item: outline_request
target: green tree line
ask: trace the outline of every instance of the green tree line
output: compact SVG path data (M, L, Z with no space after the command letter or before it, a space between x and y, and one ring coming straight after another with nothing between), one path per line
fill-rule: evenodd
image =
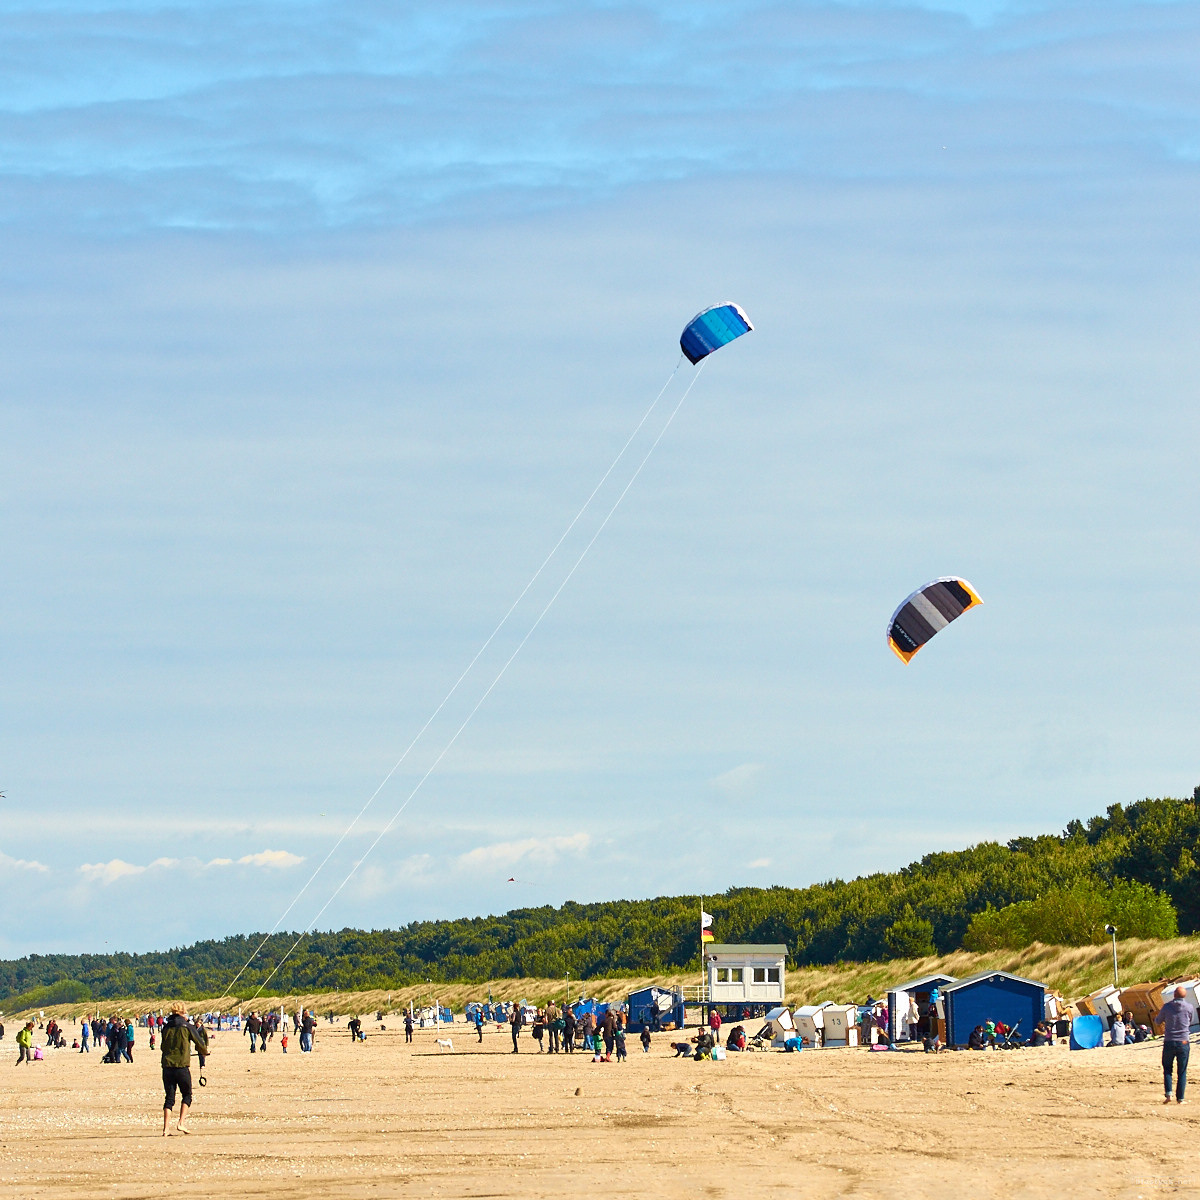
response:
M1070 825L1060 834L981 843L964 850L930 854L898 871L800 887L738 888L705 900L719 942L786 942L792 967L946 953L959 948L1022 945L1033 939L1073 945L1101 940L1105 922L1117 924L1123 936L1161 937L1200 930L1200 817L1196 794L1189 800L1147 799ZM576 978L675 971L699 964L697 895L515 909L502 915L413 923L398 929L315 933L307 936L270 981L273 994L399 987L423 981L478 981L512 977ZM238 935L162 952L34 956L0 962L0 1002L66 983L97 999L125 996L220 996L263 936ZM298 935L280 932L269 939L238 987L250 995L281 961Z

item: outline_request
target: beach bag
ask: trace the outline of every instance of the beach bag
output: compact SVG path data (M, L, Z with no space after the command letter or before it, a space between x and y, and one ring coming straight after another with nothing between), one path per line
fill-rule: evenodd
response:
M724 1061L726 1058L726 1050L718 1046L713 1049L711 1056L714 1061Z

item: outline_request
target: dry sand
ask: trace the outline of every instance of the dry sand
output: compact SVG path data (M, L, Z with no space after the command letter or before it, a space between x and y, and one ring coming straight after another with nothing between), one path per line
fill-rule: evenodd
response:
M1071 1053L1063 1047L1005 1053L818 1051L734 1055L720 1064L671 1059L668 1034L657 1035L649 1056L631 1038L629 1062L593 1065L590 1055L539 1055L527 1033L516 1057L507 1036L489 1029L481 1046L462 1024L450 1027L455 1053L439 1052L431 1030L418 1031L410 1048L394 1026L380 1034L371 1021L367 1043L354 1045L343 1027L321 1025L314 1054L281 1053L277 1038L265 1054L249 1055L247 1039L231 1032L215 1035L206 1088L196 1089L191 1134L162 1140L160 1068L141 1029L132 1067L64 1050L17 1070L13 1038L5 1037L0 1115L0 1197L524 1197L590 1195L605 1197L921 1197L940 1185L965 1198L1200 1196L1200 1108L1160 1106L1159 1044Z

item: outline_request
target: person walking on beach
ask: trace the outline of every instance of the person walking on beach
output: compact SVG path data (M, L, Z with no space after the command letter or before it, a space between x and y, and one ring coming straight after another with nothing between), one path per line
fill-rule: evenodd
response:
M304 1010L302 1018L301 1031L301 1052L311 1052L313 1048L313 1042L316 1025L316 1020L311 1010Z
M1173 999L1167 1002L1153 1019L1155 1024L1162 1027L1164 1040L1162 1054L1162 1063L1165 1094L1163 1104L1169 1104L1171 1100L1173 1067L1176 1073L1175 1098L1177 1104L1185 1103L1186 1075L1190 1051L1190 1031L1197 1018L1196 1011L1188 1001L1186 989L1180 985L1175 990Z
M720 1013L716 1008L711 1008L709 1015L708 1022L715 1046L720 1044L720 1031L722 1020Z
M602 1036L605 1052L604 1061L611 1062L616 1039L617 1019L614 1010L610 1007L605 1014L602 1025Z
M563 1011L564 1028L563 1033L563 1047L566 1053L572 1054L574 1050L576 1027L576 1020L574 1011L567 1005Z
M478 1039L478 1043L482 1044L484 1023L482 1008L476 1008L474 1015L474 1024Z
M162 1029L161 1048L162 1077L164 1088L163 1123L162 1137L169 1136L168 1125L178 1091L180 1099L180 1112L177 1129L187 1135L186 1121L192 1102L192 1082L190 1068L191 1051L193 1043L202 1054L208 1051L207 1041L201 1041L202 1035L188 1022L186 1006L179 1002L172 1004L171 1013Z
M407 1011L405 1015L404 1029L405 1031L405 1044L413 1042L413 1033L414 1025L411 1011ZM480 1032L480 1041L482 1041L481 1030Z
M32 1062L32 1047L34 1023L31 1019L18 1033L16 1039L19 1051L17 1064Z
M559 1052L559 1030L560 1014L556 1005L552 999L547 1005L546 1014L546 1024L549 1036L548 1043L548 1053L554 1054Z
M250 1054L256 1053L256 1040L259 1034L261 1027L261 1022L257 1014L252 1010L248 1016L243 1033L248 1033L250 1040Z
M128 1063L132 1064L133 1060L132 1053L134 1044L135 1034L134 1024L132 1018L126 1021L123 1039L122 1052L125 1059Z
M81 1033L81 1042L80 1053L90 1053L89 1043L90 1031L90 1026L86 1015L82 1018Z
M522 1008L519 1003L515 1003L510 1018L510 1024L513 1047L512 1054L518 1054L518 1037L521 1029L524 1023L524 1018Z

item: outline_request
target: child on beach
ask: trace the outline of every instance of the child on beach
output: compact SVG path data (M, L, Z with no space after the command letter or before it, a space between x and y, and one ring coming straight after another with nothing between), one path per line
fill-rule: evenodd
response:
M281 1035L281 1047L284 1054L287 1054L288 1042L288 1035L285 1033Z
M640 1037L643 1053L649 1053L651 1042L651 1035L648 1025L643 1025Z
M616 1031L615 1037L616 1049L616 1057L618 1062L627 1061L626 1034L623 1026L619 1026Z

